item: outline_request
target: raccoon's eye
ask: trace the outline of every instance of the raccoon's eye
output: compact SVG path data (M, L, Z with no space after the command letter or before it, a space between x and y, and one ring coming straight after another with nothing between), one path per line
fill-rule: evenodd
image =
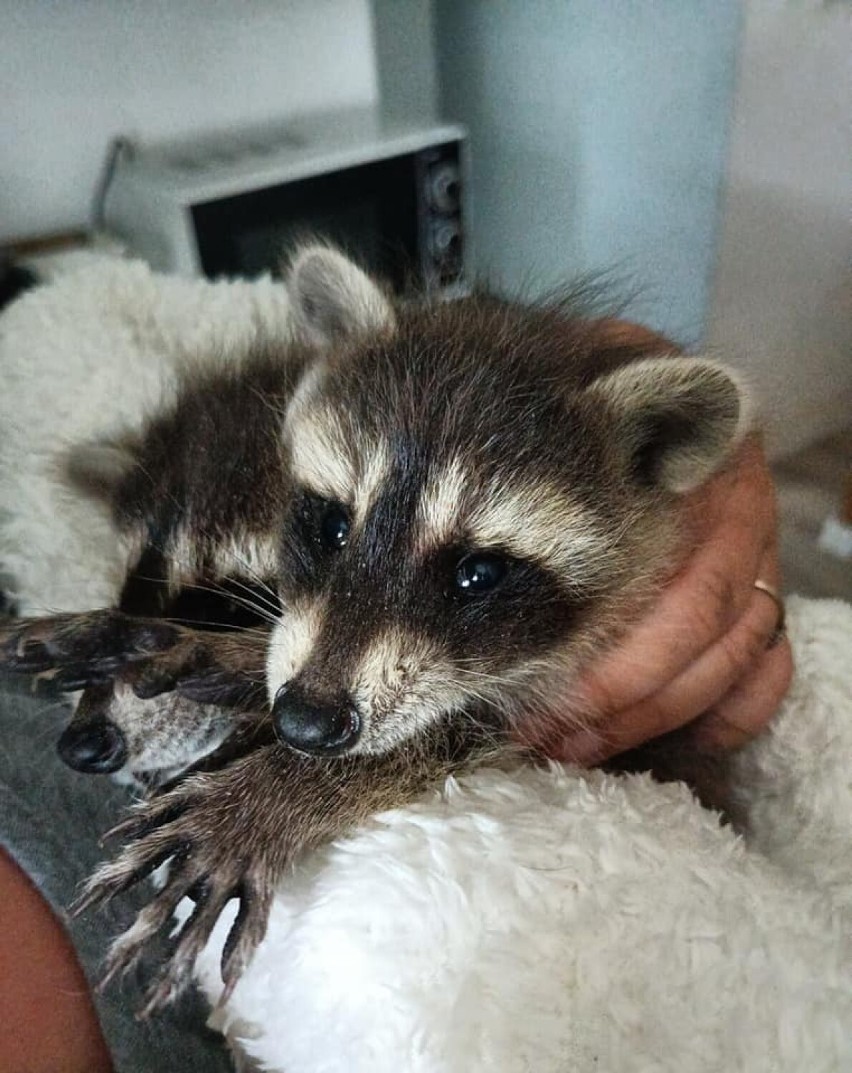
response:
M344 508L338 504L329 504L321 516L319 528L320 540L324 547L330 550L338 550L346 546L350 530L350 521Z
M501 556L491 552L473 552L464 556L456 565L455 582L457 589L465 595L474 596L487 592L495 588L503 578L507 569L507 561Z

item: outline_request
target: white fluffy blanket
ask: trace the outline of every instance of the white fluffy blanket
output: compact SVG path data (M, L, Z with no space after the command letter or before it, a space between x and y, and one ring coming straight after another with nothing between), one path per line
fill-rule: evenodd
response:
M852 1070L852 608L841 602L793 600L789 624L799 666L792 691L769 732L740 755L738 776L748 803L749 831L741 838L698 805L684 785L661 786L645 776L619 777L562 768L482 771L409 808L379 816L368 828L314 856L281 888L264 944L216 1021L261 1068L300 1073L457 1073L474 1070L507 1073L826 1073ZM201 983L213 1002L221 992L217 964L229 917L221 921L198 966Z
M790 629L797 661L795 686L769 732L737 759L749 828L741 838L696 803L686 788L563 768L482 771L406 809L376 817L369 826L309 859L285 882L274 905L268 936L216 1022L254 1067L296 1073L450 1073L476 1071L555 1073L817 1073L852 1069L852 611L839 602L790 601ZM0 402L0 548L0 562L14 574L24 611L85 608L113 598L121 559L106 522L60 497L50 471L58 443L108 432L172 389L175 370L199 348L215 350L224 338L289 331L286 295L275 284L216 284L161 279L139 264L97 263L23 299L0 319L0 363L6 388ZM198 963L199 981L215 1003L219 996L218 962L227 916Z

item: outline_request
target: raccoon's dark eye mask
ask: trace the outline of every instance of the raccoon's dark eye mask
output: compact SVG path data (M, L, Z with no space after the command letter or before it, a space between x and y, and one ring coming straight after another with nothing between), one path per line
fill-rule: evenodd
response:
M324 551L331 552L342 550L348 543L351 531L351 517L348 508L339 502L322 497L308 490L304 490L299 498L298 519L303 535L311 542L320 546ZM498 587L510 568L512 558L494 549L476 549L452 548L451 561L448 570L451 574L455 590L464 596L475 597L491 591Z
M351 530L351 519L349 510L344 504L326 498L306 489L297 494L296 521L301 536L308 542L318 546L323 550L329 552L340 550L346 546Z
M128 576L119 599L118 608L126 614L165 619L202 630L217 632L239 630L265 625L281 613L274 581L260 578L256 580L239 576L205 577L184 586L175 593L170 591L167 581L163 555L154 548L148 548Z
M330 503L325 508L320 520L319 535L322 544L328 551L339 550L347 545L351 525L350 520L344 507L335 503Z
M508 559L496 552L484 550L471 552L462 556L458 561L455 572L455 585L457 590L467 597L474 597L492 591L501 583L509 567Z
M271 604L273 590L271 585L265 585L234 577L226 577L183 587L164 609L161 617L200 629L214 631L230 631L250 628L268 623L271 616L280 612L280 605L275 606Z

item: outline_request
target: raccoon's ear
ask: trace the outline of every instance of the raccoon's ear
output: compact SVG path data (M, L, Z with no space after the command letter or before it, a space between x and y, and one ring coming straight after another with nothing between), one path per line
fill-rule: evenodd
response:
M105 439L76 445L67 451L61 461L63 479L78 491L95 499L112 503L120 485L136 464L140 442L131 434L113 439Z
M323 347L360 333L392 330L395 322L392 306L379 285L338 251L326 246L310 246L297 253L290 267L287 284L297 328L307 342Z
M625 366L593 382L588 391L604 401L616 418L617 428L635 478L645 485L661 487L677 495L689 492L709 478L723 463L748 430L750 409L744 384L733 371L714 361L679 357L662 357L640 360Z

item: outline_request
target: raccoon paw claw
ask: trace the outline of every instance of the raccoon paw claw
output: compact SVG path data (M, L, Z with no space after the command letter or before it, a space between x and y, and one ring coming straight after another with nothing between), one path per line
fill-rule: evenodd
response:
M194 881L193 875L175 864L166 886L158 893L157 897L140 911L131 927L114 941L106 958L103 977L99 986L105 987L118 976L123 976L139 962L146 943L170 921L178 904Z
M14 620L0 628L0 664L11 673L49 676L60 689L70 691L101 683L113 676L126 664L174 646L180 635L178 628L164 621L129 617L113 609L53 616L37 619Z
M189 983L195 960L207 942L226 903L236 897L240 906L223 951L222 972L227 997L265 932L272 892L271 869L261 853L254 857L246 848L250 834L224 783L231 781L236 765L214 773L197 773L181 778L174 787L135 807L131 815L112 829L106 837L130 838L115 860L100 867L86 885L74 912L103 904L137 884L168 860L170 869L164 883L125 933L114 943L107 960L103 985L135 966L148 940L166 925L183 897L191 897L196 905L178 933L165 966L147 994L142 1016L146 1017L174 999Z
M115 860L101 865L84 885L81 893L72 907L72 913L76 916L92 908L100 907L149 877L155 870L172 858L181 855L182 847L173 840L156 831L147 839L142 839L126 847Z
M220 706L230 708L250 709L264 706L265 690L262 680L257 681L224 669L211 668L205 672L191 675L179 681L176 688L179 694L185 698L203 704L216 704Z
M251 896L245 884L236 889L223 882L212 883L207 881L203 892L196 897L196 905L189 918L185 921L176 938L165 969L160 973L146 994L146 1003L139 1016L146 1018L166 1005L182 991L190 981L196 959L207 944L224 907L233 898L239 898L240 907L226 944L226 950L235 950L239 946L243 947L236 959L227 962L223 953L222 974L225 985L223 1000L229 996L250 956L263 934L267 910L261 908L260 901ZM258 924L246 932L245 922L252 911L259 919L260 934L247 939L248 934L257 932Z
M263 667L265 656L265 640L262 636L253 648L219 635L203 637L189 635L167 650L131 667L128 673L128 682L139 699L150 699L164 693L175 692L187 700L202 704L215 704L221 707L249 709L265 706Z
M243 885L240 892L240 908L224 945L221 961L221 974L224 985L224 990L220 1001L227 1001L255 950L265 935L272 896L271 885L254 883Z

